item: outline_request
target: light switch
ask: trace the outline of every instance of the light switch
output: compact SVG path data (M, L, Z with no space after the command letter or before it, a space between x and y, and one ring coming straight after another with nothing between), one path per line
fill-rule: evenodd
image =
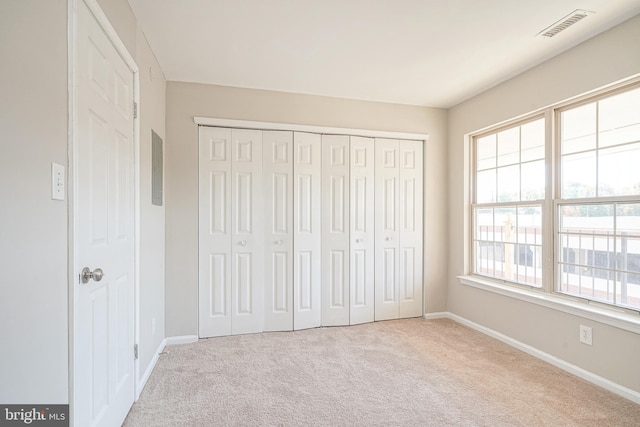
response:
M52 164L52 196L51 196L53 200L65 200L65 166L61 165L54 162Z

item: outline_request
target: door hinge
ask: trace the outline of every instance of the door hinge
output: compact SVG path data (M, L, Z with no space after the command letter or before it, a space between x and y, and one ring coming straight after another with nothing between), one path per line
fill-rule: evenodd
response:
M134 119L138 117L138 106L137 102L134 102L133 105L133 113Z
M134 356L135 360L138 360L139 355L138 354L138 344L134 344Z

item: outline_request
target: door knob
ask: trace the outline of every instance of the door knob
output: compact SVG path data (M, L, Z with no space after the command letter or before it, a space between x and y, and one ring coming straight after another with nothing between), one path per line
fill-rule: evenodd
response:
M274 244L279 245L283 243L283 240L276 240L275 239Z
M89 282L92 279L97 282L101 281L104 275L103 270L100 268L96 268L93 272L87 267L85 267L81 272L80 278L82 283L85 284Z
M245 247L247 243L247 241L246 240L242 240L238 243L242 246Z

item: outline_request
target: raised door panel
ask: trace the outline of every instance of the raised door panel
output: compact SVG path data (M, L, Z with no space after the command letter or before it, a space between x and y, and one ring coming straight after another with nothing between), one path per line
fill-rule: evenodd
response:
M294 137L293 160L293 292L294 330L317 327L321 326L322 305L321 280L321 136L318 134L295 132Z
M231 129L200 127L199 134L199 337L231 335L231 257L230 250L232 233L231 210Z
M264 216L262 191L262 131L231 129L231 221L232 225L231 248L231 314L232 318L231 327L232 334L262 332L264 324L264 236L263 222Z
M375 261L374 202L374 139L351 136L350 141L350 256L349 262L350 286L350 324L356 324L374 321L374 278Z
M375 146L375 303L375 320L382 320L399 318L399 264L400 260L399 247L399 141L387 139L375 139Z
M349 279L350 213L349 209L350 203L350 147L349 136L341 135L323 135L322 142L322 263L324 267L322 273L322 326L349 325L350 296L349 291Z
M264 300L265 306L264 331L284 331L293 329L293 166L293 133L285 131L263 131L263 164L265 256L264 287L265 291Z
M400 141L400 195L399 200L400 206L400 244L399 248L400 262L399 293L400 310L399 317L414 317L421 316L423 311L423 173L423 141Z

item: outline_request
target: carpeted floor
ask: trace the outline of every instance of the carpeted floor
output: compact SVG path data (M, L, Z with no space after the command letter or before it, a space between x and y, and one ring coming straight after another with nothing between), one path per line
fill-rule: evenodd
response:
M168 347L161 357L142 394L125 421L125 426L350 426L640 426L640 406L493 339L449 320L406 319L355 326L227 337L201 340L197 343Z

